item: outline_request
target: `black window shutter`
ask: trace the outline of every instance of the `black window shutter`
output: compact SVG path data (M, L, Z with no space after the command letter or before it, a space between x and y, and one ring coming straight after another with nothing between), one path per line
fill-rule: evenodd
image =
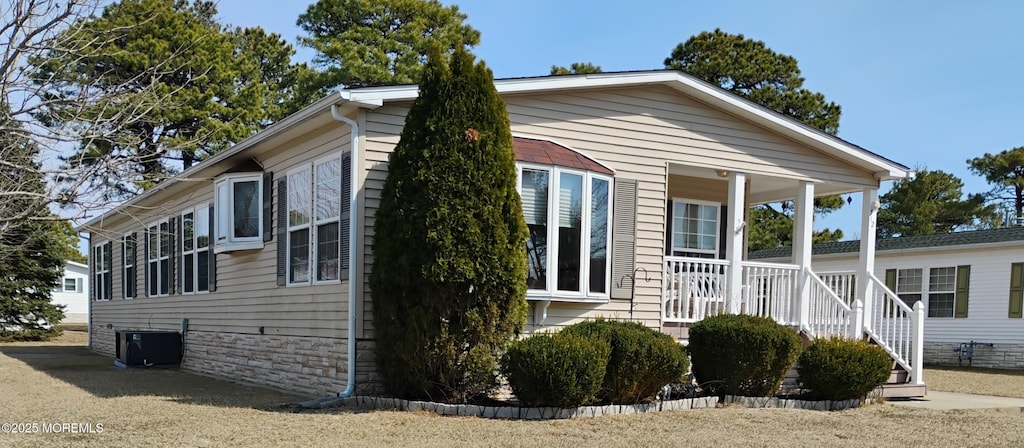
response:
M263 204L263 214L262 218L263 224L263 241L267 242L271 241L273 237L272 224L272 214L273 216L272 198L273 172L269 171L264 173L262 186ZM281 197L277 200L281 201ZM280 222L278 224L280 227Z
M150 251L150 236L151 228L147 227L144 233L144 254L142 258L144 266L144 280L143 284L144 288L144 296L149 297L150 295L150 289L149 284L151 275L156 275L150 273L150 265L149 261Z
M133 277L130 279L133 283L131 288L132 296L133 298L138 297L138 278L140 270L138 268L138 263L139 257L138 255L137 232L133 232L131 235L131 249L133 256L132 265L133 263Z
M216 263L217 255L214 251L213 245L215 240L214 237L214 225L215 221L214 208L211 204L209 208L208 218L209 220L210 243L208 247L208 254L209 282L208 288L209 292L213 292L217 290L216 283L217 285L216 272Z
M350 239L349 237L352 223L350 218L351 214L351 183L352 179L351 160L351 152L343 155L341 161L341 181L340 198L341 202L340 213L340 235L339 239L340 255L341 279L348 279L350 264Z
M734 236L729 232L728 213L728 206L724 205L720 207L719 220L719 259L725 259L726 257L727 245L728 239ZM672 221L668 221L669 225L671 225ZM671 231L671 227L667 228Z
M287 240L286 236L288 223L287 196L287 177L277 181L278 198L278 230L277 253L277 284L283 287L286 283L286 274Z
M628 299L632 297L632 279L635 263L635 242L638 182L634 179L618 179L614 180L614 189L612 221L613 225L612 242L612 273L611 298L622 299Z

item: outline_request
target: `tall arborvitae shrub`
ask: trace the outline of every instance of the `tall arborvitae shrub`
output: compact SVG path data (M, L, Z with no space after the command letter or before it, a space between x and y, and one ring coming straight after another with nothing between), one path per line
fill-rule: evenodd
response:
M378 371L387 392L401 397L458 400L489 391L496 383L496 361L513 336L519 333L525 323L526 260L524 247L527 231L516 186L516 172L509 121L505 104L496 91L490 69L462 49L448 56L435 49L430 55L419 86L419 96L409 110L399 143L391 156L379 208L375 215L373 250L374 264L370 275Z

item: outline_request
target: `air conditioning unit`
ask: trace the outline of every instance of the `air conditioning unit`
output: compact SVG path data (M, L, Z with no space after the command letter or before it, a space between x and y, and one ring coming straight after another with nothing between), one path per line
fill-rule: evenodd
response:
M182 353L182 341L181 334L176 331L125 331L116 331L116 343L117 361L115 365L126 367L177 367L181 361Z

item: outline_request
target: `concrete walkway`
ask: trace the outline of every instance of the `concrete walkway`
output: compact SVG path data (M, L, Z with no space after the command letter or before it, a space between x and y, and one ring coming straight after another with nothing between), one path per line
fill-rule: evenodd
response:
M1024 413L1024 399L982 395L977 395L936 391L929 391L925 397L921 399L899 400L889 400L888 403L899 406L913 407L937 410L970 409L997 408L1019 408Z

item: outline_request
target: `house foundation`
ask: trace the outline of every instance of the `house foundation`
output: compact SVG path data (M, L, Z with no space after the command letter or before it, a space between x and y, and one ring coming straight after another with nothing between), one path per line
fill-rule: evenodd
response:
M926 342L924 344L924 357L926 364L941 366L966 366L1000 369L1024 369L1024 344L998 343L990 345L984 344L975 344L969 361L967 352L956 351L962 347L960 342Z
M347 340L342 338L307 337L197 331L186 332L181 368L187 371L291 391L321 396L332 396L345 389L347 377ZM363 394L376 393L379 389L375 368L373 341L357 341L356 393ZM98 353L116 357L116 328L93 326L92 350Z

